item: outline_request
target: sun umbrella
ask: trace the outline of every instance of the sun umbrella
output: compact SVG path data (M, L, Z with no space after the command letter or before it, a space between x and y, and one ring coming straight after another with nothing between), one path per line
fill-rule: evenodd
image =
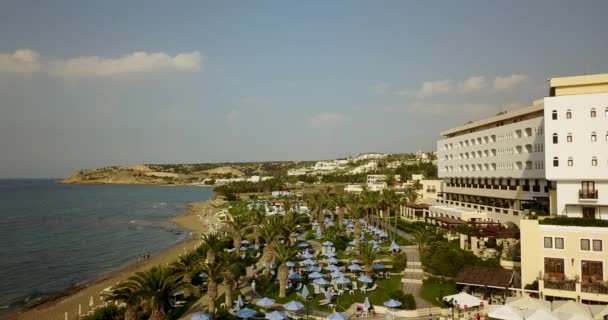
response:
M308 275L308 277L312 279L316 279L324 277L322 276L324 275L318 272L313 272Z
M286 262L286 266L288 267L292 267L295 266L295 263L291 261L287 261L289 262Z
M303 248L309 247L309 244L305 242L301 242L297 244L298 247Z
M241 295L239 295L237 301L237 306L240 308L244 306L244 302Z
M254 318L257 313L258 312L254 310L249 308L244 308L236 312L235 316L239 317L240 318Z
M287 318L285 315L280 312L276 311L274 311L265 315L265 318L269 320L282 320Z
M333 271L335 272L331 273L331 277L334 278L338 278L344 276L344 273L340 271Z
M313 255L307 252L306 252L300 256L304 259L309 259L313 257Z
M291 301L287 303L282 306L287 310L292 311L297 311L303 308L304 306L301 302L295 301Z
M203 272L199 274L199 277L202 278L208 278L208 274Z
M340 277L335 280L337 282L335 283L342 284L347 284L351 282L349 279L342 277Z
M356 245L356 241L354 240L353 240L348 243L348 244L352 246L355 246Z
M482 304L483 304L483 300L464 292L448 296L445 296L442 300L447 301L453 300L456 305L459 309L463 309L472 307L476 307Z
M348 269L352 271L360 271L362 270L361 266L354 264L348 266Z
M390 249L393 250L400 250L400 247L394 242L396 241L392 241L391 246L390 244Z
M339 268L337 266L333 265L328 265L330 266L326 267L326 270L333 271L331 272L339 270Z
M262 307L267 307L275 304L275 300L270 298L264 297L256 302L256 305Z
M305 267L304 271L309 272L317 272L321 270L319 267L314 266L310 266L306 268Z
M366 296L363 304L366 309L368 309L372 306L371 305L367 296Z
M361 282L368 283L374 282L373 281L370 277L366 275L363 275L359 277L358 278L357 280Z
M506 305L489 305L489 311L488 316L494 319L505 320L524 320L522 311L510 306Z
M247 248L257 250L259 249L259 245L258 244L255 244L251 245Z
M305 265L312 265L316 264L316 262L310 259L306 259L306 260L300 262L300 264Z
M245 251L249 248L246 246L242 246L241 248L240 246L240 251Z
M402 305L402 303L396 300L392 299L389 300L384 302L383 304L387 307L394 308L398 307Z
M527 320L560 320L557 316L553 314L549 311L545 309L529 309L524 311L524 318Z
M329 241L325 241L321 244L324 246L333 246L333 242Z
M326 318L329 320L345 320L349 318L348 314L341 312L336 312L331 314Z
M323 278L318 278L313 281L314 284L321 285L327 285L331 283Z
M378 263L374 263L373 265L373 269L376 270L381 270L385 269L385 266L382 264Z
M241 243L244 244L250 244L250 242L246 239L244 240L242 240Z
M328 257L335 257L336 255L336 253L332 251L328 252L325 252L324 255Z
M306 299L309 294L309 291L306 285L303 285L302 292L301 294L304 299Z
M193 313L191 317L191 320L207 320L211 319L211 316L208 314L207 314L200 312L196 312L198 313Z
M290 273L288 276L289 279L296 280L301 279L301 276L299 274L295 273Z
M328 300L331 299L331 295L332 297L330 290L326 290L324 294L326 300L327 298Z
M330 257L332 258L327 259L327 262L330 264L337 264L339 261L334 257Z

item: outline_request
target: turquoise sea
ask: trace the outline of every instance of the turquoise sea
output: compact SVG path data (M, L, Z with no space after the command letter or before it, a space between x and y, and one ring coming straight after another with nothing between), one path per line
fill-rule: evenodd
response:
M116 185L64 185L52 180L0 180L0 310L12 309L37 298L59 293L92 280L116 269L136 262L138 256L149 252L153 255L186 238L189 233L166 220L184 214L186 203L207 200L212 194L212 188L179 186L173 187Z

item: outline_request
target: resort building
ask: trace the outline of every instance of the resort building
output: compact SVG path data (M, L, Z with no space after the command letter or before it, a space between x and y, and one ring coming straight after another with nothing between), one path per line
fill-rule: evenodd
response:
M437 141L438 175L444 182L442 197L433 205L429 207L432 218L476 221L511 222L518 225L526 209L539 212L547 212L549 205L549 195L552 185L545 180L545 144L543 118L543 104L541 100L528 107L508 112L502 112L492 117L447 130L441 133L443 139Z
M549 96L544 99L546 176L557 189L551 193L550 218L536 220L528 219L521 221L521 238L522 286L538 282L538 294L547 300L562 299L571 299L581 302L598 303L608 303L608 285L606 281L608 258L608 222L603 220L608 220L608 74L600 75L554 78L549 80L550 88ZM556 217L566 217L574 219L553 219Z

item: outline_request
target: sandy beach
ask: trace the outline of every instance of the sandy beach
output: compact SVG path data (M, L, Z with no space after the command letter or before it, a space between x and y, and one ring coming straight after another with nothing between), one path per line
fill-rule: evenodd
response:
M214 207L218 204L213 198L208 201L189 203L186 214L169 220L192 233L190 238L175 245L148 259L125 268L113 272L102 279L97 280L61 298L41 304L31 309L25 310L20 313L1 316L0 319L18 319L37 320L41 319L56 320L65 320L65 312L68 312L68 319L78 319L79 304L83 315L93 308L88 305L92 296L96 305L102 304L98 296L102 290L128 278L135 272L145 270L157 265L165 265L177 260L180 255L187 251L193 250L195 246L200 240L200 235L206 232L214 212L219 210Z

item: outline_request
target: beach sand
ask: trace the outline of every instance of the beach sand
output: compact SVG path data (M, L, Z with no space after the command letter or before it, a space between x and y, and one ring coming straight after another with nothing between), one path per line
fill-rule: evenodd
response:
M20 313L0 316L0 319L47 320L65 320L65 312L68 312L68 319L78 319L78 310L80 304L84 315L93 308L89 306L91 295L94 299L95 305L102 304L99 298L100 292L104 289L114 285L132 276L134 272L146 270L154 266L170 264L178 259L185 250L190 251L200 242L200 235L206 232L214 213L219 210L214 207L219 204L215 199L202 202L189 203L187 209L187 214L170 220L177 225L192 232L192 237L173 246L146 260L116 271L104 278L93 282L85 287L58 299L44 303L31 309L25 310Z

